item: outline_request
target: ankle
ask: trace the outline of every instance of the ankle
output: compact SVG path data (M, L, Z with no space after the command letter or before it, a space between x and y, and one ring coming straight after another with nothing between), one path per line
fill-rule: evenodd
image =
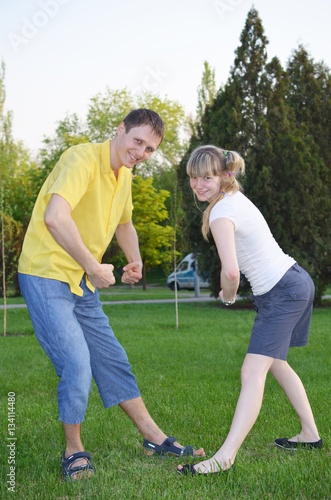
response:
M234 464L235 458L236 455L231 456L231 458L228 458L229 456L230 455L222 454L223 455L219 454L218 456L217 452L211 459L211 461L215 461L222 470L227 470Z
M314 432L304 431L302 430L298 435L291 439L300 442L316 442L320 440L320 438L318 432Z
M67 458L72 455L79 452L83 452L85 451L83 447L82 446L80 447L66 447L65 454L65 458Z

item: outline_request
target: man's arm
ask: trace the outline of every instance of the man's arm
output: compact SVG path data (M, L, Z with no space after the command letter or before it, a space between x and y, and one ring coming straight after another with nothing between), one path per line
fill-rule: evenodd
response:
M124 273L122 277L122 282L127 283L137 283L142 277L142 267L143 267L139 249L138 237L131 220L127 223L118 225L115 233L117 241L129 264L123 267Z
M100 264L93 256L84 243L78 230L77 226L71 216L71 206L64 198L57 194L53 194L47 207L44 218L46 226L56 241L84 270L88 276L92 285L97 288L107 288L116 282L113 273L114 267L110 264Z
M221 287L222 289L219 294L220 298L230 302L235 298L239 286L240 278L240 273L236 254L234 234L234 224L229 219L223 218L213 220L210 226L222 265L221 274Z

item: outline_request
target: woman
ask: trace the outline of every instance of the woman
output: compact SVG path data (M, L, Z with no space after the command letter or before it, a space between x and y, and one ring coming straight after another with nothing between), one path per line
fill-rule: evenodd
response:
M289 347L307 345L314 297L314 285L310 276L289 256L284 253L275 241L265 220L259 210L242 193L236 177L244 172L245 166L244 161L238 153L211 146L200 146L192 152L187 165L187 172L190 177L190 185L197 200L209 202L203 217L202 233L206 240L210 230L214 239L222 265L220 300L227 306L235 304L241 270L252 286L254 306L257 312L247 353L241 371L241 390L232 424L226 440L212 458L195 465L177 466L180 474L198 474L216 473L229 469L233 464L240 446L256 421L261 407L266 377L269 370L282 387L301 420L301 432L292 438L276 439L275 444L285 449L310 448L322 448L323 444L319 436L309 402L302 382L286 361Z

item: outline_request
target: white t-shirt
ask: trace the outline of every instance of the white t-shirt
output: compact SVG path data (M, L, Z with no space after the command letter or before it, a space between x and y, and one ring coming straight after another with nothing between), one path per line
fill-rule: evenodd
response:
M240 191L233 194L229 193L211 209L209 223L219 218L226 218L232 221L235 227L234 232L237 258L240 271L244 274L250 283L254 295L261 295L267 292L273 288L283 276L286 272L296 261L291 257L284 253L274 238L263 216L256 206L245 196Z

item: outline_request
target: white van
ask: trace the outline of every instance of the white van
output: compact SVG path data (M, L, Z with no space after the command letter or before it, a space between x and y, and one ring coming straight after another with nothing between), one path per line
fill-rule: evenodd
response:
M176 272L177 290L182 289L194 289L194 281L196 272L195 269L195 261L194 254L190 253L184 257L176 268ZM167 285L171 290L175 290L175 272L172 272L167 278ZM199 284L200 288L209 288L209 282L205 279L199 276Z

